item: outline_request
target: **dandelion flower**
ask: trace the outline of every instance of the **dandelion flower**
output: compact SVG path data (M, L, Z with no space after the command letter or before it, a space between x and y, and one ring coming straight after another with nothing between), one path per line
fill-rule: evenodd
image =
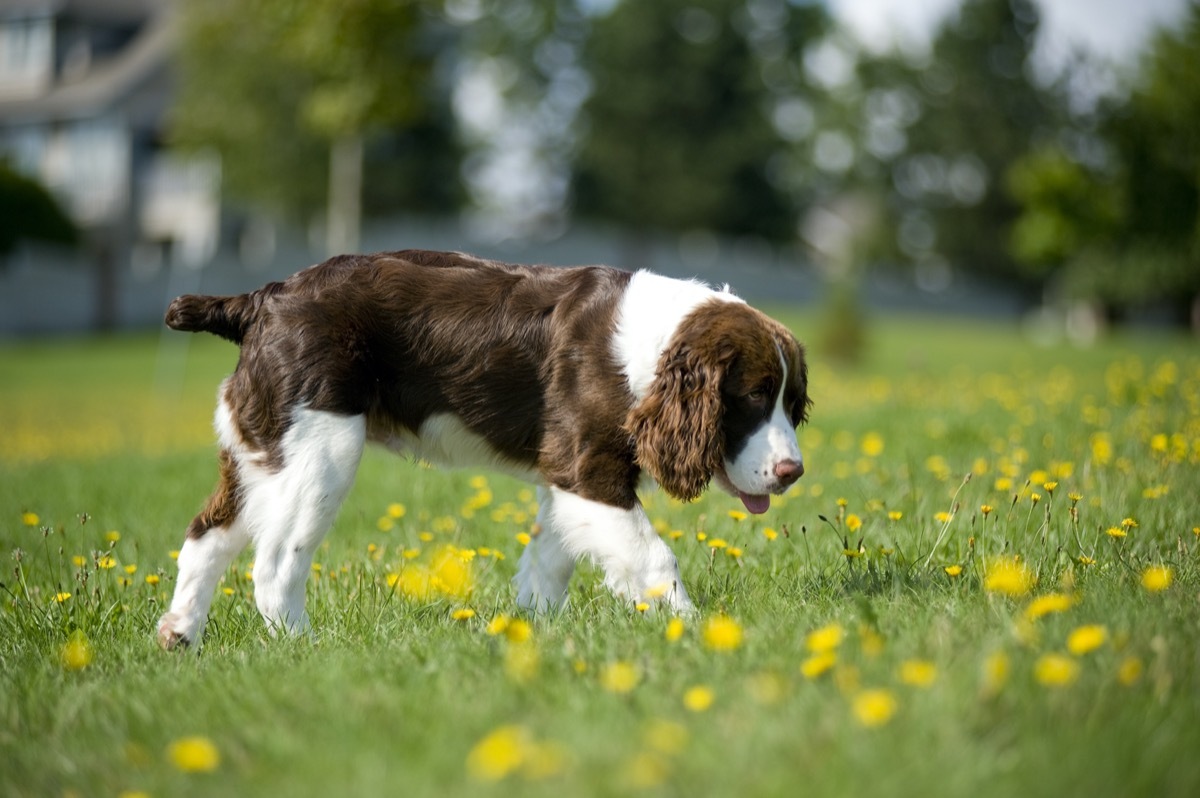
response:
M1126 529L1119 527L1109 527L1106 532L1107 535L1113 538L1123 538L1127 536L1127 532Z
M58 603L62 603L72 598L73 594L69 592L63 591L61 592L57 592L54 597L54 601Z
M887 723L897 710L897 702L892 693L884 689L863 690L855 696L852 702L853 713L862 725L869 728L879 727Z
M649 603L643 601L635 604L635 610L640 613L644 613L649 610L650 606Z
M728 544L724 539L714 538L707 541L708 548L717 549L723 549L727 548Z
M828 672L837 662L837 654L832 650L811 655L802 662L800 666L800 672L806 679L813 680Z
M984 589L990 592L1001 593L1012 597L1024 595L1032 588L1035 581L1033 573L1023 564L1014 559L1002 558L993 560L986 568L984 582Z
M898 522L903 516L903 512L894 510L888 512L888 519L893 522Z
M187 773L209 773L215 771L220 763L220 753L212 741L202 736L192 736L179 739L171 743L167 750L168 758L177 769Z
M811 632L807 635L805 642L807 649L814 653L823 653L835 650L841 643L845 635L844 629L838 624L832 623Z
M387 516L393 519L402 519L406 514L407 510L404 504L400 503L390 503L387 508Z
M703 639L706 646L715 651L731 651L740 647L743 640L743 630L739 623L725 615L719 615L709 619L703 629Z
M87 667L93 661L93 651L90 643L86 636L80 631L75 631L60 650L60 661L65 670L77 671Z
M944 571L951 577L958 577L962 572L962 566L957 564L944 567Z
M1073 655L1080 656L1090 653L1100 647L1108 640L1108 633L1105 626L1093 624L1078 627L1071 632L1067 639L1067 648Z
M530 624L522 619L512 619L506 626L504 630L505 637L509 642L518 644L527 642L532 637L532 628Z
M990 505L986 504L982 504L980 507L980 512L986 517L992 512L994 508Z
M477 780L491 782L499 781L518 769L525 760L530 740L529 732L523 727L515 725L506 725L497 728L481 739L469 752L467 760L467 768L471 776Z
M745 520L748 516L746 512L738 510L730 510L727 515L732 519L739 522Z
M1035 664L1034 673L1035 679L1044 686L1051 687L1059 687L1066 686L1074 682L1078 677L1080 667L1077 661L1065 655L1054 653L1049 653L1040 657Z
M677 617L671 619L667 625L664 633L665 639L669 642L676 642L681 638L685 630L685 625L682 619Z
M1030 620L1036 620L1048 614L1064 612L1072 607L1078 600L1073 596L1060 593L1052 593L1035 598L1026 608L1025 613L1026 618Z
M778 535L777 531L770 527L766 527L761 530L763 535L768 541L772 541L777 539Z
M1007 682L1011 669L1010 661L1008 655L1002 651L995 651L985 659L982 666L981 689L984 695L989 697L998 694Z
M146 583L152 586L158 585L160 581L160 576L157 574L148 574L145 578Z
M1118 669L1117 676L1119 682L1125 686L1131 686L1140 680L1144 667L1142 662L1139 658L1132 656L1128 656L1122 661Z
M621 695L630 693L638 684L641 678L640 672L634 664L624 661L618 661L607 664L602 670L599 677L602 688L610 692Z
M845 522L847 530L852 533L856 533L861 528L863 523L861 519L858 515L852 513L846 516Z
M24 512L21 516L22 522L25 526L34 527L38 526L40 522L40 518L36 513L30 512Z
M526 532L520 532L515 535L515 539L523 546L528 546L532 539L531 535Z
M713 689L706 685L698 685L690 688L684 693L683 700L684 706L689 710L695 712L703 712L710 708L716 698Z
M953 516L950 512L942 511L936 513L934 517L938 523L947 524L952 520Z
M1097 561L1093 558L1085 555L1082 555L1077 558L1077 562L1081 565L1086 566L1094 565Z
M1173 572L1171 568L1166 566L1150 566L1143 571L1141 578L1141 583L1146 590L1153 593L1161 592L1170 586L1173 580Z
M507 615L502 614L494 617L487 627L486 631L488 635L493 636L504 634L512 621Z
M925 688L930 687L936 681L937 673L936 665L926 660L911 659L902 662L899 671L899 677L902 682L911 686Z
M1134 519L1130 517L1125 517L1121 523L1121 527L1126 530L1136 528L1138 527L1138 523Z
M472 608L460 608L453 611L451 614L452 619L458 621L464 621L475 617L476 613Z
M103 555L97 561L97 566L102 569L108 570L114 568L116 564L116 560L110 555Z
M1058 486L1058 481L1048 481L1043 484L1043 488L1046 492L1052 496L1055 490Z

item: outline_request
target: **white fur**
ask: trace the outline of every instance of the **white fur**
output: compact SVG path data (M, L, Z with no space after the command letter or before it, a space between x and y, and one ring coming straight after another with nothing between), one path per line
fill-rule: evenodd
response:
M760 495L779 492L780 484L775 474L775 466L785 461L790 460L802 465L803 461L796 434L784 405L784 391L781 387L770 419L752 434L744 447L735 459L725 461L726 475L736 488L748 494ZM783 385L787 384L787 362L783 360L784 378Z
M717 292L699 281L671 279L645 271L638 271L633 275L619 307L612 349L635 398L639 400L645 396L655 377L659 358L684 318L702 304L713 299L734 302L744 302L727 291Z
M435 414L426 419L415 434L404 430L396 431L380 442L390 449L445 468L491 468L532 483L537 479L535 472L509 460L496 451L483 437L472 431L456 416L449 414Z
M615 594L635 602L662 604L679 613L693 612L693 606L684 587L675 555L655 531L641 505L626 510L586 499L553 486L539 493L539 516L540 530L523 553L516 578L519 605L540 611L561 607L565 603L567 587L575 561L587 557L603 569L605 585Z
M305 609L305 587L315 549L329 529L353 481L365 442L365 418L297 408L282 442L283 468L273 473L261 464L262 454L248 451L232 421L230 410L223 399L218 404L215 421L222 444L237 461L242 506L231 529L213 528L200 537L186 540L178 558L179 576L170 608L159 624L159 639L169 645L179 638L198 643L217 583L236 555L251 541L256 551L253 576L256 605L271 628L295 633L307 630L310 624Z

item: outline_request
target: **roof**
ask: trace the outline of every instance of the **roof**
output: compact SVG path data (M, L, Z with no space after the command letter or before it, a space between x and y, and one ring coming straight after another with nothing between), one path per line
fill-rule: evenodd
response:
M167 68L177 39L177 17L171 8L155 0L59 0L58 5L84 5L109 6L109 11L134 4L159 6L163 9L149 20L135 39L117 56L99 63L79 80L54 85L45 93L36 97L0 99L0 124L28 124L56 120L84 118L95 115L119 102ZM32 4L35 0L15 0Z

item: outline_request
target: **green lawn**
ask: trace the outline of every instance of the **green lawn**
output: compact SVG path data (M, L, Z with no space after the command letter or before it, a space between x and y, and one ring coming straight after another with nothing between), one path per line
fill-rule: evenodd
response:
M217 383L236 361L235 348L214 338L175 336L0 344L0 769L0 795L658 795L1200 795L1200 354L1193 340L1149 333L1121 336L1090 349L1032 347L1015 327L934 320L873 320L865 363L842 369L811 350L812 424L800 433L808 474L767 516L744 518L736 501L716 492L686 507L653 492L644 497L651 517L674 546L700 615L682 624L608 597L589 567L576 574L568 611L548 619L514 614L511 579L535 510L528 487L490 473L438 473L372 451L314 569L309 588L312 638L271 639L254 609L248 551L230 571L216 600L202 652L161 652L152 635L174 579L173 551L216 478L210 418ZM787 313L803 337L817 339L811 319Z

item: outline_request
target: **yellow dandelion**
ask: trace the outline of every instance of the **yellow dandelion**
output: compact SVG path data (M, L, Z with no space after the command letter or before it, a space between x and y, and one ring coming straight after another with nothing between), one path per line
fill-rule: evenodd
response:
M763 536L769 541L775 541L778 537L778 533L774 528L766 527L762 529Z
M1081 656L1085 654L1089 654L1104 644L1109 639L1109 630L1098 624L1089 624L1075 629L1067 637L1067 651L1077 656Z
M1090 566L1095 564L1096 560L1090 556L1082 555L1077 558L1077 562L1081 565L1086 566Z
M737 547L729 547L726 551L727 555L732 558L737 559L742 557L744 552L741 548Z
M962 572L962 566L957 564L944 567L944 571L951 577L958 577Z
M1129 529L1138 528L1138 523L1134 519L1130 517L1125 517L1121 523L1121 527L1127 530Z
M87 558L82 555L75 555L72 557L72 561L75 566L80 568L84 567L87 563Z
M867 433L862 439L860 447L863 454L868 457L878 457L884 449L884 440L880 434L872 431Z
M170 550L167 555L173 560L177 560L180 554L180 550Z
M650 606L649 603L643 601L635 604L635 610L640 613L644 613L649 610Z
M1004 558L994 560L988 565L985 572L984 585L985 590L996 593L1001 593L1012 597L1024 595L1032 588L1035 581L1034 574L1022 563L1014 559Z
M207 773L215 771L220 763L220 753L214 743L206 737L200 736L189 736L173 741L167 749L167 756L171 763L178 769L187 773Z
M1030 494L1030 499L1033 504L1038 504L1042 498L1040 494L1035 492Z
M899 521L903 516L903 512L894 510L888 512L887 516L890 521L895 522Z
M495 729L478 741L468 754L467 761L468 772L476 780L490 782L499 781L517 770L524 763L531 740L529 732L523 727L516 725L505 725Z
M533 631L531 625L523 619L512 619L506 626L504 630L505 637L509 642L519 644L529 641L532 636Z
M858 515L852 513L847 515L845 521L846 527L849 532L854 533L861 529L863 523L861 519Z
M990 505L986 504L982 504L980 507L980 512L986 517L992 512L994 508Z
M981 683L981 691L985 697L993 696L999 693L1007 682L1011 669L1011 665L1008 655L1002 651L995 651L985 658L982 666Z
M705 532L701 531L696 533L696 541L702 542L706 541L708 536Z
M1042 486L1045 491L1052 496L1058 485L1058 481L1046 481Z
M523 546L528 546L532 539L531 535L526 532L520 532L515 535L515 539Z
M724 539L718 538L714 538L707 541L708 547L714 549L723 549L727 548L728 544Z
M451 619L458 621L464 621L475 617L476 613L472 608L460 608L455 610L451 614Z
M387 508L387 515L391 518L399 520L405 516L407 511L405 505L401 503L390 503Z
M607 691L617 694L627 694L633 691L641 680L641 674L636 665L625 661L615 661L607 664L601 671L599 678L601 687Z
M702 635L705 645L713 651L731 651L740 647L743 641L743 630L738 622L724 615L719 615L709 619L704 626Z
M93 659L93 650L89 640L82 632L77 630L71 634L67 641L60 650L60 661L65 670L78 671L90 665Z
M1035 598L1026 608L1025 617L1030 620L1036 620L1048 614L1064 612L1072 607L1078 601L1074 596L1060 593L1052 593Z
M73 594L69 592L57 592L54 597L54 601L58 603L62 603L72 598Z
M848 501L845 497L840 497L836 499L836 505L840 508L846 508L848 505Z
M685 625L682 619L675 617L670 620L667 625L664 633L665 639L669 642L676 642L681 638L685 630Z
M506 615L502 614L494 617L489 623L486 629L486 633L491 636L497 636L505 633L511 623L511 619Z
M703 712L710 708L715 699L715 694L712 688L706 685L698 685L690 688L683 694L683 703L686 708L693 712Z
M1068 499L1072 502L1072 506L1076 504L1083 498L1082 494L1076 492L1068 493Z
M145 578L146 584L153 586L158 585L160 581L160 576L157 574L148 574Z
M126 573L132 575L138 570L138 566L135 564L128 564L123 567L123 569Z
M811 655L801 662L800 669L801 674L807 679L814 680L832 669L837 662L837 656L835 651L831 650Z
M1142 661L1138 657L1132 656L1124 658L1118 668L1117 677L1119 682L1125 686L1131 686L1137 683L1141 678L1144 668Z
M916 687L927 688L933 685L937 677L937 669L935 664L927 660L909 659L901 663L899 670L899 680L905 684Z
M805 643L808 650L814 653L822 653L832 651L839 647L845 635L843 627L836 623L832 623L810 632L806 637Z
M1038 683L1048 687L1059 687L1066 686L1074 682L1078 677L1080 669L1079 662L1063 654L1049 653L1041 656L1035 664L1034 677Z
M739 522L745 520L748 516L746 512L738 510L728 510L728 516L732 519Z
M110 555L103 555L97 561L97 566L102 569L108 570L114 568L116 565L116 559Z
M23 525L33 527L40 525L40 517L35 513L26 511L22 513L21 518Z
M377 529L382 532L389 532L395 528L395 520L387 516L382 516L377 520L376 525Z
M852 706L854 715L863 726L869 728L879 727L887 723L894 715L898 707L897 701L890 691L883 689L872 689L859 692L853 699Z
M1141 578L1141 583L1146 590L1153 593L1161 592L1170 586L1173 580L1173 572L1171 568L1166 566L1149 566L1143 572Z
M105 540L110 543L114 543L118 542L121 538L121 533L116 530L111 530L105 533Z
M1127 536L1127 531L1123 528L1113 526L1115 527L1109 527L1106 531L1107 535L1113 538L1123 538Z
M934 517L938 523L946 524L950 522L953 516L950 512L945 511L941 511L936 513Z

